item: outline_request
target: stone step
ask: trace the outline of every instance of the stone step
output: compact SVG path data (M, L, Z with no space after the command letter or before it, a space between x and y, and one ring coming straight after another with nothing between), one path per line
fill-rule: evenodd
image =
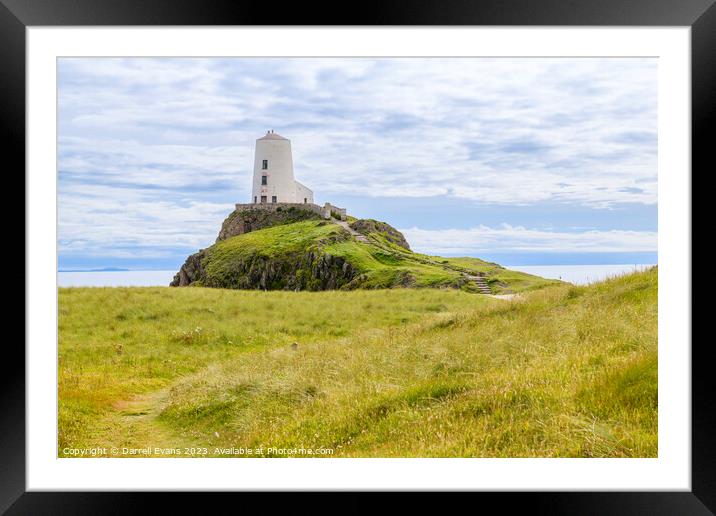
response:
M475 283L479 292L483 294L491 294L492 292L486 280L483 276L478 276L467 274L463 274L465 278Z

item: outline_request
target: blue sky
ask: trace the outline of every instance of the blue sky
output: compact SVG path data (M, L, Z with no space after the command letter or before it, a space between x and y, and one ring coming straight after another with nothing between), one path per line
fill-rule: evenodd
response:
M254 142L270 128L292 140L296 179L313 189L317 202L331 201L356 216L382 219L403 231L414 250L433 254L477 256L509 265L530 264L656 263L657 259L657 62L649 58L426 58L313 58L163 58L63 58L59 60L59 263L61 270L116 266L137 269L177 269L188 254L212 244L221 224L236 202L249 202Z

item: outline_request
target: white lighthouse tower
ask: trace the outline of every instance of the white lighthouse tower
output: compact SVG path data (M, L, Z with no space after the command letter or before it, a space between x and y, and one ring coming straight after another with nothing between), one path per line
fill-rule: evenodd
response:
M252 202L261 204L274 203L292 203L313 204L313 192L303 185L294 180L291 146L290 141L271 130L264 136L256 140L252 195Z

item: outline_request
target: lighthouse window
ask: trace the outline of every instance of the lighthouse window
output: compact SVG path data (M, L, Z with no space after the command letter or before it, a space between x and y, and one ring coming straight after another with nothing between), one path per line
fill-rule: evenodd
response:
M264 159L262 162L262 169L265 170L268 168L268 160Z
M277 196L272 196L272 203L277 203Z
M261 184L263 185L267 185L267 176L265 175L263 175L261 179Z

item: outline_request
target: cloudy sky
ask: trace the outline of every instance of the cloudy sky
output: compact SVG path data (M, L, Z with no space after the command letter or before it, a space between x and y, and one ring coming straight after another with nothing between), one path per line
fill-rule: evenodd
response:
M249 202L254 142L270 128L291 140L296 178L314 190L316 201L337 204L355 216L381 219L402 230L415 250L434 254L479 256L505 264L653 263L657 261L657 67L656 59L476 58L337 59L179 58L164 59L64 58L59 60L59 263L62 270L113 266L140 269L177 269L187 255L213 243L221 223L236 202Z

